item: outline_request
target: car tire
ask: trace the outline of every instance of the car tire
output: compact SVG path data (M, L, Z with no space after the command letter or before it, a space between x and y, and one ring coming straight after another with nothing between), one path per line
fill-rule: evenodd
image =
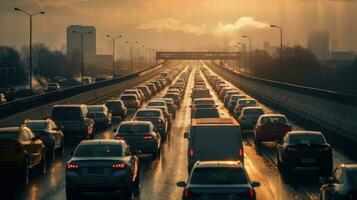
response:
M46 171L46 161L45 150L43 150L42 157L40 162L38 166L37 167L38 171L40 174L44 174Z
M19 184L22 186L27 186L29 182L29 176L30 172L29 165L29 160L27 156L26 156L22 165L20 168L21 172L19 174Z

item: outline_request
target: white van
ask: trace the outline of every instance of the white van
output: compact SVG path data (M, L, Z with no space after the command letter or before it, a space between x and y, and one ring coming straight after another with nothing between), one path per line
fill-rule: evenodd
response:
M188 162L188 167L189 173L193 165L198 161L226 160L239 160L243 163L244 159L243 142L240 126L236 120L232 118L203 118L199 119L193 119L192 122L190 133L185 133L185 138L189 140L187 152Z

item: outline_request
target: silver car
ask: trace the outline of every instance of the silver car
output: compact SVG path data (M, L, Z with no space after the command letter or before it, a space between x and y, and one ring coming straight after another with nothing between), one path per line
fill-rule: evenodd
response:
M84 140L77 147L72 158L67 162L66 171L66 194L68 199L79 199L85 192L120 191L130 196L135 192L139 191L140 180L139 161L136 155L141 153L135 151L133 155L128 145L124 141L116 140Z
M250 129L254 129L255 126L260 116L264 114L264 110L260 107L244 107L242 110L241 114L238 118L239 123L240 123L242 131L243 130Z

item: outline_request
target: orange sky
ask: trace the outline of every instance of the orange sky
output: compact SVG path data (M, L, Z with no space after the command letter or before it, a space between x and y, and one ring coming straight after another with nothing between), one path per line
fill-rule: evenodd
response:
M122 34L126 40L137 40L141 43L154 48L172 50L199 50L219 48L240 40L240 35L249 34L254 38L253 47L261 47L263 41L267 40L276 45L279 40L277 31L266 26L272 23L282 25L284 29L284 36L285 42L290 44L297 43L306 45L307 36L310 31L320 29L329 30L331 38L338 38L340 49L357 49L357 29L355 21L357 17L357 1L353 0L224 0L61 0L0 0L0 6L0 44L4 44L19 47L27 42L28 20L19 13L13 11L14 5L31 11L42 10L48 11L45 16L36 16L34 20L34 42L43 42L54 48L59 48L65 44L65 28L71 24L94 25L97 29L97 35L98 51L105 53L109 50L106 34Z

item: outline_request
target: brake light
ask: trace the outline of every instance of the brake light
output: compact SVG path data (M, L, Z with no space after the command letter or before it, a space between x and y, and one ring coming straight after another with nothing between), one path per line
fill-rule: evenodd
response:
M248 191L248 197L250 198L254 198L254 192L253 188L250 188Z
M329 147L324 147L320 149L319 152L322 153L328 152L332 149Z
M241 119L246 120L248 118L247 115L242 115Z
M152 140L154 138L151 136L144 136L143 139L146 140Z
M114 139L119 140L124 140L124 137L120 136L115 136Z
M194 157L194 149L192 148L191 147L189 151L190 157Z
M243 148L239 148L238 151L240 157L243 157Z
M184 189L184 194L185 198L189 198L190 194L190 190L187 188Z
M126 168L127 165L124 163L116 163L118 164L113 164L112 168L113 167L115 169L122 169Z
M287 150L289 153L294 153L298 152L298 150L294 148L288 147Z
M79 168L79 165L71 163L68 163L67 166L67 170L74 170Z

